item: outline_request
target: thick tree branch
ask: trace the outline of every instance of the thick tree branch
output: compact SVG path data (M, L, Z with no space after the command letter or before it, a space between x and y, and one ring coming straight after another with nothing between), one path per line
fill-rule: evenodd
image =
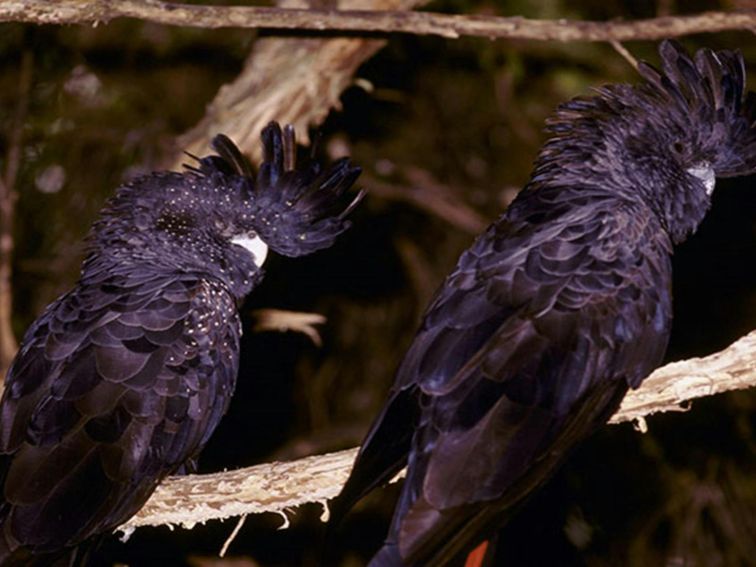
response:
M734 390L744 389L756 386L756 331L752 331L722 351L702 358L696 358L670 363L658 369L647 378L640 389L630 392L625 398L618 412L610 419L610 423L618 423L639 419L656 413L672 411L687 411L691 400Z
M120 529L128 533L138 526L172 524L190 528L199 522L263 512L285 513L287 509L309 502L325 502L336 495L347 477L357 449L350 450L310 457L286 463L270 463L223 473L170 478L161 484L143 509ZM659 369L646 379L640 389L629 393L610 423L641 419L654 413L680 410L694 399L728 391L756 386L756 330L720 352L709 356L669 364Z
M686 16L668 16L628 22L617 21L603 22L561 20L530 20L520 17L499 17L472 15L454 15L398 11L378 12L362 10L339 11L331 10L296 10L262 7L188 5L154 0L122 0L115 2L108 0L57 0L0 0L0 21L17 21L44 24L97 24L120 18L134 18L168 25L210 28L225 27L375 33L403 33L449 37L472 36L550 41L608 41L651 40L700 33L756 29L756 11L710 12Z
M338 108L340 95L352 82L357 68L385 44L385 40L356 37L289 37L285 38L270 37L258 39L239 76L232 82L223 86L208 107L205 116L197 125L177 140L176 155L166 162L166 166L176 168L185 160L182 149L197 155L204 155L208 149L208 141L220 131L234 140L244 153L256 161L261 158L259 138L260 132L267 123L273 120L294 125L301 143L307 143L307 126L321 123L334 107ZM337 0L337 9L348 9L367 6L374 10L407 10L422 4L428 0ZM280 0L278 5L289 7L299 0Z

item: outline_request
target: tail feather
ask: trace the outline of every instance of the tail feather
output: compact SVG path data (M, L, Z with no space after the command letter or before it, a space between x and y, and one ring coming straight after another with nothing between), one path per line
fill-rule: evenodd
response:
M387 542L369 562L368 567L406 567L400 556L399 550L396 544Z
M468 554L464 567L484 567L489 548L489 541L487 540L480 544Z
M377 418L373 427L366 437L353 465L350 475L338 496L331 501L330 510L329 530L338 525L353 506L375 488L388 482L406 465L413 432L405 426L416 422L418 409L414 399L415 395L414 390L400 390L393 395L390 402L386 404L381 415Z
M4 567L83 567L89 564L91 559L90 549L84 549L80 546L65 548L57 552L43 553L33 553L24 548L18 547L11 549L4 541L0 541L0 564Z

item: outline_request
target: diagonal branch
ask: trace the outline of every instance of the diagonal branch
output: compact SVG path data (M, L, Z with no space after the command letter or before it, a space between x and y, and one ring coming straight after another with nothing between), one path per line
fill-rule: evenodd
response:
M189 528L200 522L253 513L270 512L284 513L287 509L309 502L322 502L327 511L326 501L336 496L347 477L356 454L357 448L338 452L308 457L290 462L274 462L222 473L169 478L161 484L142 510L119 529L128 534L138 526L176 524ZM756 329L721 352L709 356L669 364L659 369L646 379L640 389L629 393L610 423L637 420L642 426L644 416L667 411L680 411L694 399L732 390L756 387Z
M444 220L450 225L469 234L476 235L483 231L491 221L480 214L458 197L459 192L433 178L430 173L416 168L412 168L405 172L408 179L408 184L387 183L367 174L362 175L361 180L372 197L377 197L389 200L405 202L410 204L416 208Z
M712 11L694 15L660 17L626 22L616 21L532 20L520 17L500 17L395 11L377 12L362 10L337 11L325 10L284 9L267 7L190 5L152 0L122 0L118 2L107 0L59 0L53 3L48 0L0 0L0 21L16 21L43 24L97 24L120 18L134 18L167 25L208 28L222 27L374 33L402 33L448 37L470 36L548 41L609 41L654 40L693 34L740 30L752 31L756 29L756 11L724 12Z
M206 114L200 122L177 140L177 149L203 156L207 149L207 141L219 132L223 132L235 141L242 151L256 161L261 159L259 137L260 130L271 120L292 124L298 132L300 142L307 143L307 126L321 123L332 109L340 107L340 94L352 83L354 74L360 65L384 45L386 41L374 38L346 37L266 37L257 39L241 73L234 81L222 87L207 108ZM338 0L337 7L345 9L368 5L375 10L403 10L413 8L427 0L368 0ZM183 161L184 156L178 152L165 165L175 167ZM280 0L280 4L288 4L291 0Z

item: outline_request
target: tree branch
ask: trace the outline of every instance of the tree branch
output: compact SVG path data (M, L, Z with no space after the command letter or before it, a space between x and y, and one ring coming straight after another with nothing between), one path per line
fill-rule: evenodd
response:
M368 190L371 197L375 197L408 203L418 209L443 220L461 231L476 235L483 231L490 224L491 220L484 217L457 196L459 192L433 178L431 174L418 168L408 168L404 173L408 180L406 184L389 183L367 174L362 174L361 181Z
M138 526L171 524L190 528L201 522L253 513L272 512L284 514L287 509L311 502L321 502L325 509L323 520L327 517L326 501L336 496L347 477L357 450L355 449L308 457L287 463L275 462L222 473L169 478L163 482L140 512L118 529L128 534ZM756 329L721 352L709 356L669 364L659 369L646 379L640 389L629 393L610 423L638 420L642 423L645 416L660 412L685 410L693 399L728 391L756 386Z
M350 11L287 9L265 7L188 5L154 0L122 0L118 2L107 0L59 0L53 3L48 0L0 0L0 21L16 21L43 24L98 24L121 18L133 18L168 25L209 28L224 27L374 33L402 33L440 36L450 38L469 36L555 41L611 41L650 40L694 34L739 30L756 30L756 11L726 12L711 11L695 15L661 17L627 22L617 21L606 22L559 20L530 20L520 17L497 17L477 15L454 15L397 11L377 12L361 10Z
M232 82L223 86L208 107L205 116L196 126L177 139L176 154L165 166L176 168L186 159L181 150L198 155L206 154L208 141L220 131L234 140L243 152L255 161L261 160L260 130L271 120L291 124L296 128L300 142L307 143L307 126L321 123L332 109L340 107L340 95L352 82L357 68L385 44L384 39L349 37L324 38L298 37L277 38L269 37L256 40L252 51L238 77ZM408 10L428 0L370 0L367 4L374 10ZM366 0L338 0L337 7L342 10L366 5ZM289 4L292 0L281 0L280 4Z
M618 412L610 419L610 423L619 423L638 419L657 413L672 411L688 411L691 400L734 390L745 389L756 386L756 331L752 331L722 351L702 358L696 358L670 363L658 369L645 379L640 389L631 392L626 396Z

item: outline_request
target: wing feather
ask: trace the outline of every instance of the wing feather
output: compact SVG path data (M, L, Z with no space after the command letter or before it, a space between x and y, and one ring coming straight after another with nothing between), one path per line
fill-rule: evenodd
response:
M119 276L96 283L96 290L81 286L54 303L29 332L23 350L10 370L0 416L0 438L4 473L3 493L6 504L3 530L23 545L39 552L76 544L93 535L115 527L138 510L160 480L197 456L228 406L238 368L237 352L240 330L233 299L221 284L189 277L166 277L160 283L151 279L145 289Z
M395 513L386 549L396 545L407 564L444 564L476 543L477 532L466 525L488 526L552 472L571 446L609 417L629 386L636 386L660 361L666 346L671 318L669 243L651 215L640 214L638 203L602 197L594 188L590 206L559 206L575 195L557 186L521 195L503 218L487 230L462 257L429 306L419 332L400 367L389 402L367 436L340 500L340 512L412 457L411 470ZM540 210L551 216L547 223L532 212Z
M665 349L671 317L670 294L664 283L669 269L666 242L654 242L655 227L635 226L630 218L644 218L630 210L592 211L583 223L585 233L606 232L599 240L583 239L574 234L574 210L569 241L558 231L565 226L554 222L549 228L558 232L544 239L535 234L525 260L518 265L502 259L507 250L481 257L477 269L488 271L480 287L465 293L484 294L487 287L509 288L497 292L496 297L523 298L514 305L504 305L505 320L486 337L478 351L444 381L441 387L427 378L434 374L421 366L416 379L426 395L420 425L413 441L416 474L407 489L418 496L398 513L397 537L401 554L411 564L425 564L441 557L452 557L476 542L450 537L450 532L462 530L472 539L478 532L461 528L480 514L491 514L475 503L491 503L499 515L530 490L534 482L542 482L562 459L567 449L609 417L629 386L635 385L659 363ZM441 333L465 339L471 331L445 326ZM624 239L612 238L612 232L624 231ZM547 292L542 294L539 282L546 282ZM457 319L452 309L444 319ZM558 260L568 258L567 268ZM450 547L452 538L459 547ZM443 303L445 311L453 304Z

